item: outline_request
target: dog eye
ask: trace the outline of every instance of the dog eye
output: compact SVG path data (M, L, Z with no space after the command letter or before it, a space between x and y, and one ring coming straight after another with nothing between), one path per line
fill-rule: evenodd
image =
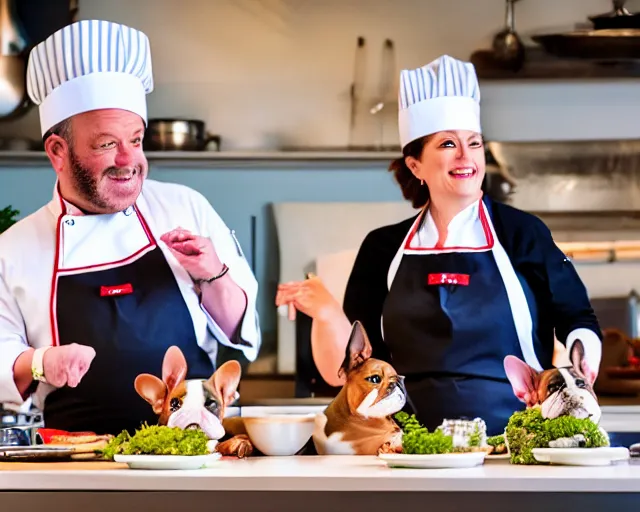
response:
M216 412L218 409L218 404L215 400L211 398L207 398L204 405L206 409L207 409L211 412Z
M584 380L582 379L577 379L576 378L575 383L578 388L585 388L586 386L586 384Z
M373 375L365 378L367 379L366 380L374 384L379 384L381 381L381 377L378 375Z
M551 394L559 390L560 388L560 386L556 384L552 384L548 386L548 390L549 394Z
M175 412L176 411L180 408L182 404L180 399L175 397L171 399L170 404L170 408L171 412Z

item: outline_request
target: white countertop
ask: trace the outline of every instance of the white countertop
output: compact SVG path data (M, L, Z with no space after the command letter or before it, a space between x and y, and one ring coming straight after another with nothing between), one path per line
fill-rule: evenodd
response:
M302 456L298 457L256 457L243 460L231 459L220 460L213 468L190 471L159 471L118 469L77 471L72 469L56 470L54 462L49 470L0 471L0 490L23 491L53 490L60 491L116 491L305 491L467 491L516 492L640 492L640 463L623 463L605 467L514 466L505 461L490 461L479 467L464 469L390 469L375 457L333 456L329 457Z

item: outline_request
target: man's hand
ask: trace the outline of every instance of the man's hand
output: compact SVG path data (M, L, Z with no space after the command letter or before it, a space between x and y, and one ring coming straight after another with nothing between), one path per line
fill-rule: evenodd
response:
M179 227L164 234L160 238L168 247L172 253L189 274L193 280L208 279L216 275L221 272L223 265L218 256L210 239L206 237L198 236L185 229Z
M45 352L43 359L43 366L44 376L48 383L55 387L60 388L64 386L76 387L87 372L96 354L95 350L91 347L74 343L69 345L53 347Z

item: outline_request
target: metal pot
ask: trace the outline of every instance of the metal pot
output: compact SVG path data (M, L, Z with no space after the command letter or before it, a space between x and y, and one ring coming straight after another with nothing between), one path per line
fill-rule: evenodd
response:
M174 119L150 119L145 134L143 145L145 150L158 151L204 151L211 143L215 143L215 151L220 151L220 136L210 134L206 131L205 122L198 120Z

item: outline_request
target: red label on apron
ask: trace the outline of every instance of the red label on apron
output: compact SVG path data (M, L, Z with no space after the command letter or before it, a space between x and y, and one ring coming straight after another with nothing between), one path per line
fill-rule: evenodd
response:
M100 294L102 297L109 296L116 296L129 294L133 293L133 288L131 284L122 284L124 285L112 286L100 286Z
M452 284L457 285L468 286L470 277L468 274L460 274L443 273L439 274L428 274L428 284L431 285Z

